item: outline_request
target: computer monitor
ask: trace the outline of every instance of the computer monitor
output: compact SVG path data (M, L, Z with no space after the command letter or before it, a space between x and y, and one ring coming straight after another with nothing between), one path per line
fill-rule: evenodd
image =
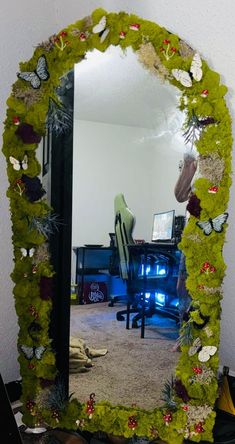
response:
M159 213L154 214L153 220L152 241L153 242L164 242L171 241L173 237L173 230L174 224L175 210Z

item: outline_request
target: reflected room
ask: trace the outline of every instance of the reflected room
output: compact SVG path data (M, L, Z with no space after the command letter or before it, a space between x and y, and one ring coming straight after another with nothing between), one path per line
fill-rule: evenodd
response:
M104 400L113 404L130 405L135 404L144 409L151 409L161 404L161 388L173 375L179 356L177 345L180 325L179 302L177 287L181 253L178 247L185 223L186 203L177 201L174 191L187 149L182 133L185 116L179 109L179 90L173 86L162 82L161 74L148 71L141 59L141 52L134 53L129 47L124 53L119 47L110 46L106 52L92 51L63 78L58 94L73 124L69 131L56 139L56 155L58 163L60 143L72 163L71 291L69 385L69 391L85 403L91 392L95 392L97 401ZM53 173L45 165L44 184Z

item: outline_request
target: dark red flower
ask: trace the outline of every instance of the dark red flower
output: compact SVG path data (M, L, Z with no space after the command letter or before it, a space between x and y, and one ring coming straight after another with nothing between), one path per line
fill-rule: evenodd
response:
M32 125L25 123L21 123L23 124L20 124L15 132L16 135L22 139L23 143L28 144L34 144L34 143L38 144L41 140L41 135L35 132Z
M187 211L192 215L198 218L200 217L201 210L200 203L200 199L194 194L192 194L190 198L186 207Z
M53 278L44 276L41 276L40 281L40 296L42 300L48 300L52 298L53 294Z
M176 379L174 383L174 388L176 395L180 398L186 403L190 400L190 398L188 394L187 390L181 381L182 380Z

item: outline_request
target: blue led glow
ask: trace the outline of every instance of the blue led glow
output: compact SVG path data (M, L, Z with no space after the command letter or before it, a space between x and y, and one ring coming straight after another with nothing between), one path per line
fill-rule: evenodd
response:
M165 304L165 298L166 298L165 294L160 293L156 292L155 293L155 299L156 303L158 303L160 305L164 306Z

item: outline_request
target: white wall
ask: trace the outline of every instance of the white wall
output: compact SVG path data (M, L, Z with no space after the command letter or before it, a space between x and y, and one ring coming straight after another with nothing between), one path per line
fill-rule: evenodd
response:
M235 5L233 0L206 0L178 0L174 2L170 0L146 0L141 2L137 0L79 0L52 0L30 1L22 0L13 4L6 0L1 0L0 55L1 62L0 103L0 122L4 120L5 113L4 104L10 93L10 87L16 78L15 74L18 70L18 62L29 59L36 44L79 18L88 14L94 9L101 6L110 11L126 10L156 22L173 32L178 34L201 53L213 69L222 74L222 80L229 88L227 102L233 117L235 116L234 85L235 59L234 44L234 25ZM16 345L17 325L14 309L12 293L12 284L9 276L12 266L11 232L9 218L8 204L5 194L7 187L5 168L5 161L1 155L0 174L1 197L0 202L0 236L1 240L0 263L1 294L0 299L0 369L6 381L16 378L18 373ZM224 295L222 321L221 346L221 363L230 366L235 370L235 338L234 315L235 311L234 282L233 276L235 265L235 239L234 235L235 207L232 203L235 199L235 182L232 187L229 210L230 214L227 241L224 250L225 258L227 265L227 276L224 283Z
M11 92L11 85L16 81L16 74L19 70L19 62L27 60L32 56L34 49L33 47L50 35L54 32L56 26L54 8L53 2L49 2L45 0L38 1L34 0L29 1L23 0L19 3L15 3L3 0L1 0L0 11L1 22L0 31L0 49L1 71L0 94L0 131L2 134L3 128L2 122L5 120L5 103L7 98ZM14 306L14 302L12 290L13 286L10 278L10 274L13 268L11 238L11 227L8 201L5 195L7 189L6 166L5 159L0 152L0 187L1 191L0 204L0 240L1 244L0 253L0 371L5 381L13 380L19 377L17 358L17 348L16 348L18 328Z
M134 231L134 238L139 239L151 240L153 213L175 209L184 214L184 207L176 201L173 190L178 176L178 164L183 154L174 151L164 139L157 139L153 142L149 136L152 130L130 126L108 124L97 122L74 120L73 187L73 224L72 245L77 246L85 244L102 244L107 245L109 241L108 233L114 231L114 196L120 192L124 194L126 201L136 218L136 223Z

